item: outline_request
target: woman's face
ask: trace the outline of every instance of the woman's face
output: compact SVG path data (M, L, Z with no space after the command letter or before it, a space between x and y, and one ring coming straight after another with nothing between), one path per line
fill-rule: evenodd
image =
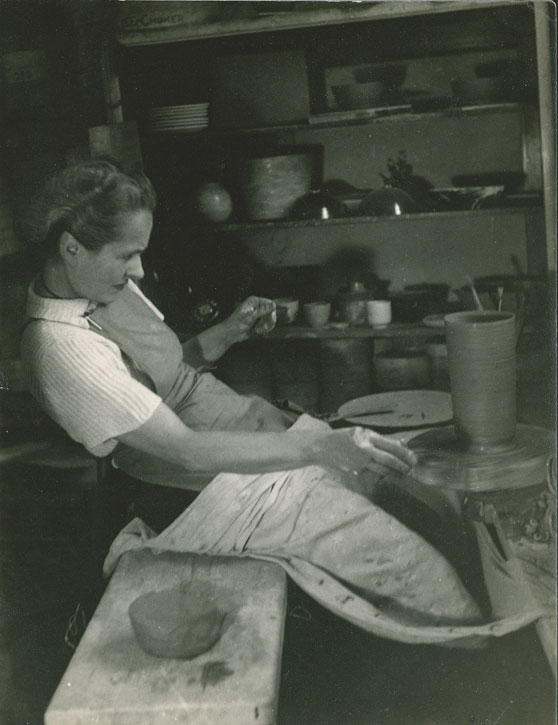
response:
M125 287L129 279L140 280L144 275L140 256L147 248L153 224L152 214L146 210L140 210L122 215L118 236L115 240L91 252L77 241L78 251L71 263L66 265L66 273L70 284L77 296L99 303L106 304L114 300Z

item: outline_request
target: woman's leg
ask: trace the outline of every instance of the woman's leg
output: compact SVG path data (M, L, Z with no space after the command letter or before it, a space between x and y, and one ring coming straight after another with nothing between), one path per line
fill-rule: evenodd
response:
M283 486L274 505L267 511L248 541L246 550L264 554L274 553L286 557L292 556L308 561L344 582L354 591L373 603L411 613L426 622L452 623L478 619L479 610L452 567L429 543L363 496L350 490L323 469L312 467L293 472L287 485Z

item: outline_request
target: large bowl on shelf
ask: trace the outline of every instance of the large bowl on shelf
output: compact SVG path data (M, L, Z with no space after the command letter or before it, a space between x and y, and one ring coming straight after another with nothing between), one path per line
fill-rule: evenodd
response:
M278 150L267 155L243 159L237 162L236 172L239 200L246 220L275 220L289 217L294 202L307 194L311 189L315 166L315 153L310 149L303 148L286 152Z
M358 214L364 216L398 216L411 213L415 213L419 211L419 207L411 196L402 190L394 187L385 186L370 192L365 196L358 208Z

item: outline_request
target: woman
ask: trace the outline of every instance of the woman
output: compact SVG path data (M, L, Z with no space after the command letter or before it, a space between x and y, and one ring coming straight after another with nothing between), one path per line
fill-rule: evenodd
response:
M206 472L232 471L246 473L290 469L313 464L329 465L346 470L358 470L373 465L405 473L413 463L413 454L398 443L361 431L356 445L355 431L311 433L303 438L286 431L292 420L262 399L239 396L209 374L194 369L213 365L230 345L273 327L274 304L268 300L251 297L226 321L202 333L183 347L136 285L143 277L141 254L146 251L152 228L155 193L144 175L126 176L107 162L94 162L71 168L54 178L42 200L45 265L29 290L28 312L30 320L23 334L22 347L30 376L30 389L51 416L74 438L95 455L109 455L118 447L116 458L126 467L126 448L156 457L185 471Z
M112 455L115 465L144 480L188 488L190 472L218 473L178 521L158 538L136 521L117 538L105 566L110 572L118 555L129 546L152 545L183 550L262 557L280 562L302 587L334 611L369 630L404 641L447 641L464 636L460 628L439 626L477 621L479 610L448 563L432 547L372 503L364 494L365 472L380 476L406 474L416 461L413 453L400 443L360 428L333 431L325 424L305 416L294 424L265 400L237 395L203 368L213 365L230 345L271 328L275 322L273 302L250 297L227 320L207 330L182 347L155 307L143 295L136 284L143 276L141 255L146 250L152 230L155 194L145 175L125 175L109 162L95 161L69 168L54 177L39 205L39 236L44 242L45 264L30 287L22 350L32 394L55 421L96 456Z

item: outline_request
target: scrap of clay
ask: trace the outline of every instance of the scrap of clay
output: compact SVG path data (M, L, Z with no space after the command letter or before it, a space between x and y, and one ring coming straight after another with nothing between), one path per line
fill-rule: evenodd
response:
M226 613L217 607L210 598L201 596L195 591L190 593L186 590L167 589L143 594L133 601L129 608L129 615L135 635L142 648L150 654L160 657L189 659L197 656L208 650L217 642L221 635L223 622Z

